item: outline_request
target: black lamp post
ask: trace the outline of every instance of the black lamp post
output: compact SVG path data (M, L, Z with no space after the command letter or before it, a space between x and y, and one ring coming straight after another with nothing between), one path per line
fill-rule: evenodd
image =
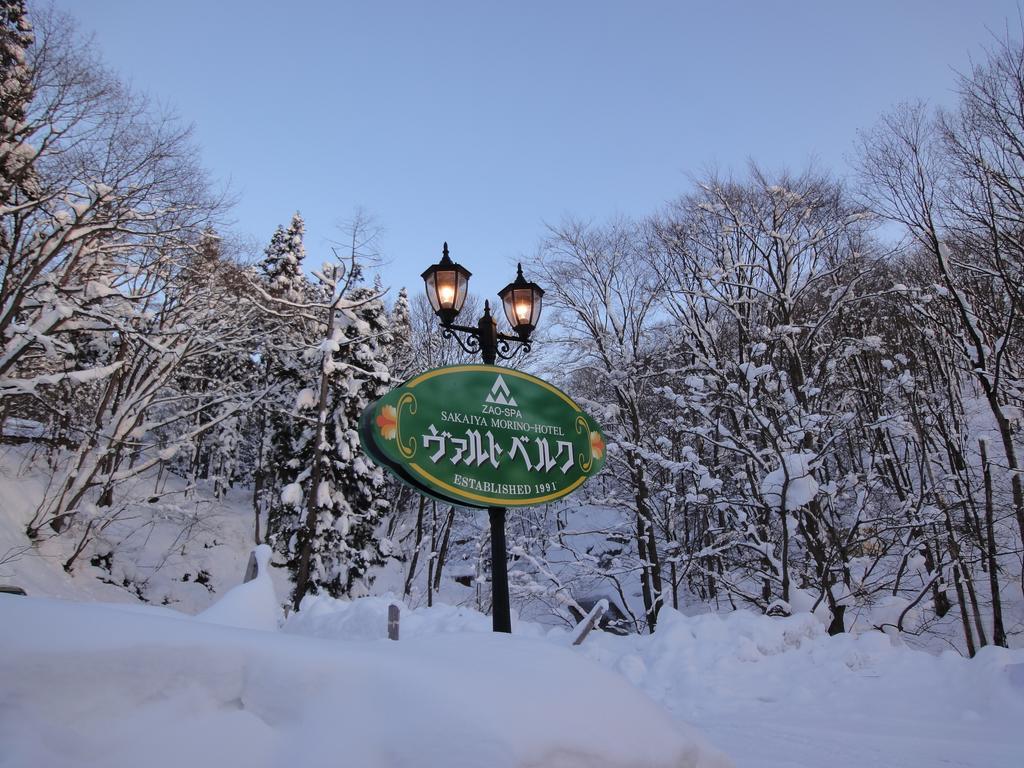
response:
M494 365L498 358L509 360L519 351L530 352L530 337L539 322L544 291L535 283L526 281L519 265L516 279L498 293L508 321L516 335L512 336L498 332L496 322L491 314L489 301L485 301L484 313L478 320L476 327L460 325L453 323L465 303L471 272L451 260L445 241L441 261L422 272L428 299L441 324L443 337L454 339L465 352L472 354L480 353L484 364ZM492 554L492 627L495 632L511 632L505 532L505 508L489 507Z
M428 299L441 324L443 337L454 339L465 352L472 354L480 353L484 364L493 365L498 358L509 360L519 351L530 352L530 335L535 329L540 317L544 291L537 284L525 281L520 264L516 280L501 290L498 295L503 304L506 316L516 335L512 336L497 331L496 322L491 314L489 301L485 301L484 313L475 327L455 324L454 320L461 310L466 299L470 272L450 259L447 243L444 243L442 259L422 273Z

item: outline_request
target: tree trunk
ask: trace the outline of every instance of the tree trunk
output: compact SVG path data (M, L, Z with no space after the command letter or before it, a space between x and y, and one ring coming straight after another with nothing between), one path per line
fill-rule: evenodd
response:
M423 520L426 501L426 497L421 495L419 501L415 533L415 543L403 589L403 596L408 596L411 592L413 582L423 540Z
M296 577L296 584L293 594L293 608L297 611L302 599L309 591L310 564L319 515L318 497L320 484L322 479L322 463L326 438L327 405L329 390L326 355L330 354L325 351L322 363L318 408L318 425L311 474L311 482L307 506L304 534L301 538L301 546Z
M951 517L947 508L945 512L945 523L950 553L957 567L957 593L962 605L962 613L966 615L967 607L964 601L964 588L966 588L967 594L978 635L979 646L983 647L987 645L987 638L981 618L976 594L970 573L964 566L961 554L961 550L956 540L952 525Z
M833 636L845 633L844 613L845 615L846 606L840 605L832 605L831 609L833 616L827 631L829 635Z
M999 569L997 559L997 550L994 533L994 513L993 494L991 470L987 455L987 445L985 440L979 440L979 445L984 477L985 509L985 525L988 566L992 604L993 622L993 643L1004 648L1009 647L1003 622L999 578Z
M647 623L649 632L653 632L656 618L653 612L654 601L652 595L647 548L647 537L645 529L645 521L642 515L637 511L636 518L636 539L639 559L641 563L641 589Z
M443 568L446 561L450 540L450 536L454 521L455 511L455 506L450 506L446 519L443 525L443 532L441 544L438 553L436 566L434 574L434 591L440 591Z
M635 499L637 519L638 552L643 565L643 578L642 591L649 633L655 632L658 612L662 604L663 586L653 523L647 507L647 500L649 493L640 457L635 454L631 457L636 487Z
M976 650L970 624L964 592L960 577L960 564L954 563L952 570L954 580L960 608L961 622L969 657L973 658L976 654Z

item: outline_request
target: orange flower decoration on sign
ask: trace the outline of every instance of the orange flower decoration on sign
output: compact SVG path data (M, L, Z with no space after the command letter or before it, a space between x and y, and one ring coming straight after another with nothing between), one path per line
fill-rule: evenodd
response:
M382 436L388 440L396 438L398 421L396 409L390 405L385 405L381 410L376 419L376 423Z
M606 445L600 433L596 431L592 431L590 434L590 441L591 451L594 458L601 459L604 454Z

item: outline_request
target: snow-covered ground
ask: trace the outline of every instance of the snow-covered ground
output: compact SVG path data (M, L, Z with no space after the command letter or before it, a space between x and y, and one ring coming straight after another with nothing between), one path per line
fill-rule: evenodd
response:
M193 618L170 609L0 596L0 766L275 766L282 765L423 766L727 766L717 747L742 766L1018 766L1024 750L1024 652L987 648L974 660L907 649L878 632L830 639L814 617L770 618L745 612L688 617L665 608L656 635L619 637L593 632L580 647L570 647L568 633L523 622L512 637L491 634L489 618L469 609L443 605L402 611L400 641L386 641L388 597L370 597L354 601L310 598L277 631L241 628L275 625L280 609L266 578L233 589L205 613Z
M219 626L166 610L0 596L0 766L192 767L237 766L465 767L494 766L721 768L730 764L626 681L561 643L475 632L412 636L399 642L319 639L295 634ZM237 600L235 617L259 613L259 600Z
M30 543L24 531L54 475L43 459L28 446L0 445L0 584L13 583L25 589L28 594L119 603L139 603L142 596L150 604L165 605L192 615L206 608L226 590L243 578L253 540L253 517L251 511L251 489L235 488L219 500L205 486L187 494L185 481L172 474L153 471L120 486L108 521L76 560L71 574L62 567L74 550L78 540L74 533ZM271 569L281 598L287 595L287 576L280 568Z
M807 613L788 618L771 618L745 611L689 617L663 608L655 635L622 637L600 635L584 644L586 655L616 669L678 717L694 724L741 766L766 768L828 765L834 768L936 766L1020 766L1024 753L1024 652L988 647L972 661L950 651L938 656L898 645L879 632L829 637L820 622Z
M1024 754L1024 651L985 648L971 661L951 652L938 655L911 649L879 632L829 637L820 621L809 614L775 619L744 611L688 617L665 607L654 636L618 636L593 632L577 650L583 655L620 674L683 722L694 725L742 768L811 768L827 765L831 768L964 766L1017 768ZM341 640L385 637L387 599L368 598L351 603L315 597L285 623L285 631ZM441 606L403 612L402 637L489 631L489 618L467 609ZM515 632L564 644L566 633L522 622Z
M97 542L118 552L109 565L82 558L71 575L60 567L69 550L60 537L25 551L24 524L44 489L45 472L26 465L20 447L0 454L0 561L0 583L20 583L31 597L0 596L0 766L244 766L717 765L716 747L741 766L860 768L867 766L1019 766L1024 749L1024 651L984 648L974 660L912 649L874 630L831 638L812 614L773 619L747 612L688 616L663 608L656 635L618 637L594 631L580 647L571 648L567 630L516 620L514 637L491 635L490 618L467 607L440 603L431 608L402 606L400 642L386 641L388 596L351 601L311 598L285 620L281 608L289 586L281 569L264 567L258 580L239 586L251 544L251 517L245 490L218 501L201 491L183 503L179 480L166 478L167 500L129 509ZM436 598L442 601L471 590L451 583ZM380 577L377 587L401 586L402 572ZM168 607L140 605L136 584L150 600Z

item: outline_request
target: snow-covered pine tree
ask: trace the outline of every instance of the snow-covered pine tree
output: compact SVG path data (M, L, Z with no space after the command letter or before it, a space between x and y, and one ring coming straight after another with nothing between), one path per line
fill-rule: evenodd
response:
M32 96L31 70L27 61L27 48L32 45L34 39L23 0L0 0L0 72L4 73L0 81L0 207L16 205L21 197L35 190L34 153L26 142L25 118ZM6 285L12 278L12 244L15 239L14 217L4 214L0 219L0 282ZM0 431L14 400L0 396ZM7 305L8 291L0 291L0 305Z
M269 287L269 292L276 298L294 301L301 300L308 282L302 271L302 266L305 256L304 239L305 225L300 213L296 211L287 229L279 225L274 233L259 267Z
M24 0L0 0L0 70L5 74L0 82L0 205L9 205L15 202L18 195L33 195L36 185L34 166L35 151L26 141L26 113L33 96L32 74L27 62L26 50L34 41L31 25L27 17Z
M403 552L400 542L412 528L415 509L419 505L422 514L422 505L418 504L420 497L402 483L389 482L387 525L382 527L381 546L385 557L393 557L403 562L414 557L423 536L411 543L412 549ZM390 369L392 380L397 383L405 380L420 372L413 331L412 312L407 290L403 287L399 292L390 313L391 360ZM403 522L407 522L409 527L403 531ZM422 525L418 530L422 533Z
M363 408L386 391L390 381L390 339L388 316L376 290L357 287L335 303L323 342L319 346L321 369L297 397L297 420L304 427L292 446L292 455L281 471L290 478L281 493L283 503L295 512L276 518L275 543L296 575L296 587L293 597L296 607L306 593L325 591L333 596L365 592L369 566L381 563L382 553L374 532L387 505L383 471L366 461L359 444L357 426Z
M252 282L257 294L256 303L260 310L258 322L261 340L257 350L263 384L270 392L253 414L257 436L253 503L256 520L256 541L260 540L261 519L266 516L266 537L279 539L283 531L293 531L298 525L298 515L292 507L282 502L280 492L283 482L290 482L293 445L301 436L302 424L296 417L296 398L306 383L310 363L302 355L323 336L304 309L314 298L315 290L303 271L305 252L303 240L305 223L296 211L288 228L278 226L261 260L256 266Z
M381 469L367 460L360 447L357 431L359 418L366 407L387 392L391 383L392 345L394 337L390 330L389 318L380 299L380 289L357 288L349 297L354 307L355 322L344 329L348 345L342 348L345 368L338 386L337 406L332 417L337 458L334 524L342 533L341 546L320 559L327 568L328 581L324 585L327 590L351 594L368 588L368 568L382 562L381 545L375 535L377 526L388 507L384 474Z
M403 287L399 292L390 314L391 336L392 340L391 351L391 372L394 379L401 381L415 374L415 358L412 342L412 328L411 309L407 289Z
M366 244L363 231L355 232L350 257L323 264L314 274L320 285L313 287L302 274L302 223L297 214L288 230L278 229L259 268L268 327L265 349L266 375L276 383L276 396L267 403L268 436L262 464L275 474L272 482L267 482L262 493L268 504L267 538L293 572L296 584L293 600L296 607L306 593L324 591L335 596L364 590L370 567L383 559L375 531L388 501L383 473L363 458L357 435L358 418L367 404L383 394L391 382L392 337L390 333L391 320L382 301L383 287L356 287L361 278L360 253L355 243Z

